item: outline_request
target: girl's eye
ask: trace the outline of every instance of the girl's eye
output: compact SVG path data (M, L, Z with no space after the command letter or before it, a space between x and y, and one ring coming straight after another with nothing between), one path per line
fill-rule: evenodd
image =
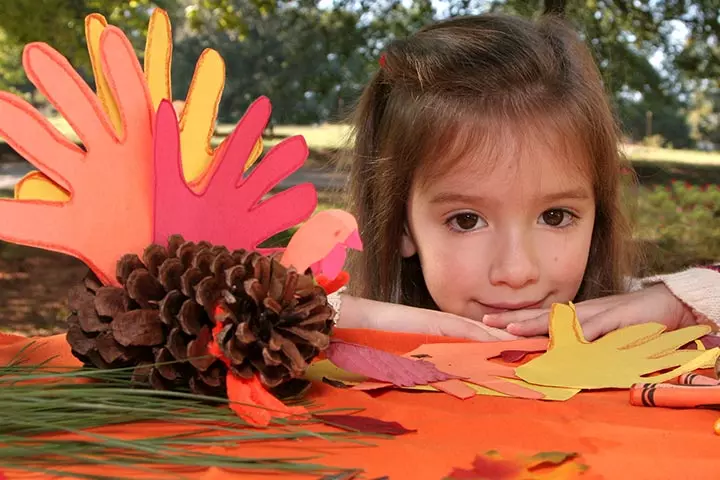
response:
M479 215L472 213L467 212L455 215L449 219L447 223L449 224L452 229L463 232L472 230L485 223L484 222Z
M553 227L564 227L569 225L575 220L576 216L571 212L566 210L560 209L551 209L546 211L541 215L541 219L543 223Z

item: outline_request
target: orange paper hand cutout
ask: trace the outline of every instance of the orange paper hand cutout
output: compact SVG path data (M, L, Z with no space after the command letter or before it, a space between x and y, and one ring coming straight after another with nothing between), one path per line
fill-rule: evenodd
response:
M146 83L130 42L120 30L114 27L107 27L101 35L101 54L108 85L119 111L124 134L118 136L97 97L64 57L47 45L35 43L26 47L23 56L23 64L30 80L69 123L85 146L85 150L75 145L54 128L43 115L26 102L8 93L0 92L0 135L27 160L70 194L70 199L64 203L35 200L0 199L0 239L73 255L85 262L98 276L103 283L115 283L115 262L124 253L140 253L152 240L152 108Z
M534 399L541 399L545 396L540 392L515 383L508 382L504 378L518 379L515 374L515 367L490 361L489 359L499 356L501 352L508 349L507 342L488 343L426 344L410 352L405 356L422 356L423 360L433 363L442 371L463 378L464 381L515 397ZM512 348L529 352L544 351L548 343L547 338L512 341Z

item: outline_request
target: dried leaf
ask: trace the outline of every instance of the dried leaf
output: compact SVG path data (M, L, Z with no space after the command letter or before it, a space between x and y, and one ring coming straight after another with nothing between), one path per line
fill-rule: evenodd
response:
M320 414L313 417L329 425L352 431L358 431L364 433L370 433L391 435L396 436L415 432L418 430L411 430L406 428L397 422L390 422L366 416L354 415L330 414Z
M405 387L425 384L442 381L458 377L440 371L431 363L424 360L416 360L403 357L369 347L345 342L333 339L326 353L329 360L339 367L350 372L363 375L369 378L381 381L389 382L397 386Z
M565 462L578 456L577 452L564 452L553 451L549 452L542 452L532 456L530 458L526 468L529 470L551 466L556 466Z
M523 472L523 468L515 462L498 458L491 458L487 456L478 455L473 462L472 470L455 468L446 479L464 479L487 480L509 480L521 478L519 475Z
M507 480L556 480L573 479L586 470L587 466L572 461L579 454L572 452L541 452L529 457L519 456L512 460L504 459L498 452L490 451L483 455L476 456L471 469L462 469L456 468L444 479Z

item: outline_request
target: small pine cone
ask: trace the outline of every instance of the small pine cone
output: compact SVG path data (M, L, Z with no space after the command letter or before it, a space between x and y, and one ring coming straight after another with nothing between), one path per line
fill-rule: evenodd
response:
M89 275L81 285L72 289L69 297L70 317L67 337L74 355L87 365L103 368L136 366L133 376L135 381L160 389L188 388L195 393L215 396L224 394L227 369L248 378L256 372L267 387L280 387L282 383L303 375L309 361L328 346L334 312L321 288L315 285L312 277L284 267L273 258L242 250L233 251L204 242L186 242L179 236L172 236L167 248L153 244L144 251L142 259L132 254L123 256L117 263L117 278L122 287L102 286L95 276ZM228 363L211 355L209 348L214 339Z
M225 279L215 279L198 286L198 297L206 297L211 303L220 298L225 309L216 319L222 323L222 328L215 338L225 357L230 360L230 368L238 375L247 377L258 371L261 383L270 388L278 386L287 380L302 376L311 360L328 347L334 311L328 302L324 290L314 284L312 277L300 274L281 265L277 260L254 253L249 259L250 275L244 274L238 266L227 270ZM223 294L229 288L233 295L228 297Z

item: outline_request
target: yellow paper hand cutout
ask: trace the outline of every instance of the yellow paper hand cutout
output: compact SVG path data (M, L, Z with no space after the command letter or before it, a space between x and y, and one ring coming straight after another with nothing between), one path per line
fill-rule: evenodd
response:
M664 333L666 326L656 323L634 325L616 330L591 343L585 340L573 305L553 304L550 315L550 344L546 353L517 368L516 375L527 382L540 385L587 389L612 388L629 388L635 383L654 383L663 382L706 365L718 357L720 351L717 347L710 350L677 350L678 348L695 340L710 332L710 326L698 325ZM671 368L674 370L662 374L644 377L649 374Z
M180 119L180 134L184 176L192 188L199 190L205 186L204 181L209 175L208 168L218 149L212 149L211 142L214 132L220 98L224 88L225 68L223 60L215 50L206 49L199 58L182 112L177 112ZM150 92L155 111L163 99L171 99L171 85L172 35L169 17L163 9L155 9L151 15L145 49L144 72ZM100 13L86 16L85 26L87 45L96 85L97 94L117 133L122 134L120 115L110 92L105 69L100 60L99 51L100 36L108 25L106 20ZM40 172L33 171L20 180L15 189L15 199L63 202L69 199L69 193ZM256 145L245 164L245 170L251 167L263 151L262 138L258 138Z

